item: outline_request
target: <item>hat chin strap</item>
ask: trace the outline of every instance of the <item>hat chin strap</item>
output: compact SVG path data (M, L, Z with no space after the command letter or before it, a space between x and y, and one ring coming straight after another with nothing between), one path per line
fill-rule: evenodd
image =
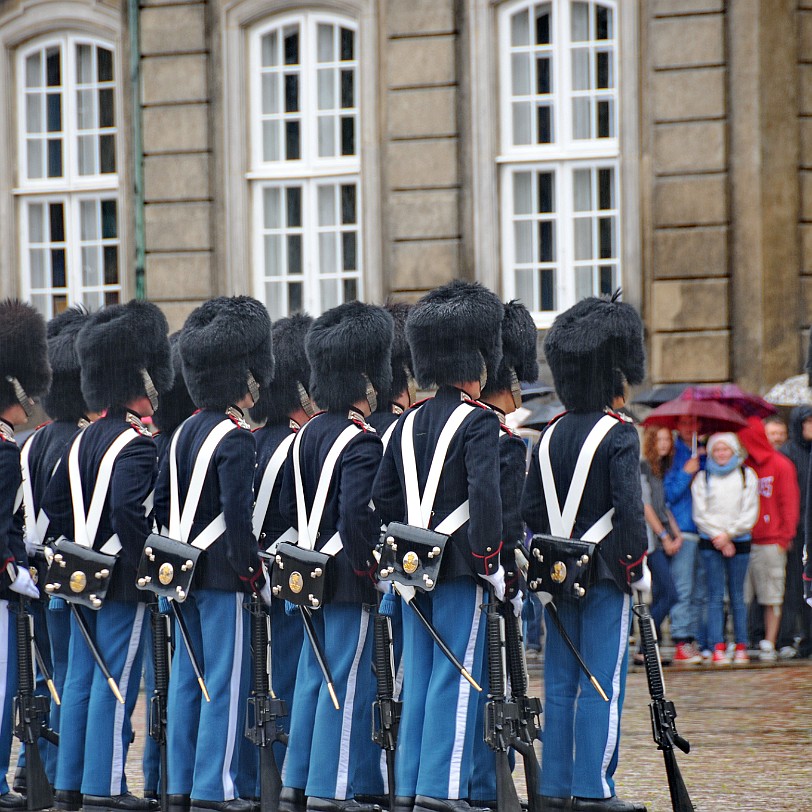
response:
M514 368L510 368L510 373L511 383L510 387L514 405L516 409L522 408L522 396L521 389L517 374Z
M480 352L480 356L482 361L482 365L479 380L480 388L480 392L485 389L487 383L488 377L487 365L485 361L484 357Z
M377 409L378 403L377 393L368 376L364 373L362 373L366 386L365 397L370 409L370 413L374 413Z
M316 408L312 400L304 386L300 381L296 381L297 391L301 408L304 411L308 418L312 418L316 413Z
M145 392L154 413L158 408L158 393L153 381L146 368L142 368L140 372L144 386Z
M409 368L404 365L404 370L406 374L408 399L410 407L416 402L417 396L417 383Z
M6 381L12 385L16 399L23 410L28 420L33 414L34 401L24 389L17 378L10 375L6 377Z
M247 376L247 383L248 391L255 405L260 400L260 386L249 368Z

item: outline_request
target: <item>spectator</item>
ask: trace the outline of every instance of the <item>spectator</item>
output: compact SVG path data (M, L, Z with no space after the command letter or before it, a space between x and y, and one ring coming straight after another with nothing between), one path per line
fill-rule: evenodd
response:
M812 609L804 602L802 581L803 565L802 560L805 532L808 520L806 512L802 509L797 534L787 555L786 585L777 645L780 657L808 656L812 647ZM795 465L800 489L802 508L808 501L810 453L812 449L812 406L804 405L794 408L790 416L789 439L780 449ZM796 638L800 641L796 648Z
M671 560L683 543L682 536L675 518L666 505L663 483L663 477L670 467L674 454L674 441L670 430L663 427L651 426L646 429L643 440L643 458L640 462L645 516L649 539L648 565L652 578L652 599L651 612L659 639L661 623L668 614L678 597L671 573Z
M779 450L788 441L788 428L786 423L779 415L771 415L763 420L764 428L768 441L775 450Z
M724 640L724 598L726 581L734 622L735 650L732 661L736 664L749 663L747 648L747 614L744 599L744 588L751 548L751 530L758 517L758 480L753 470L742 466L747 454L733 433L713 434L707 445L708 455L704 476L697 476L692 483L693 515L700 534L699 548L704 564L707 594L707 643L713 646L713 664L722 666L729 663Z
M697 430L696 420L689 417L683 417L678 420L673 462L664 478L664 489L667 503L675 518L683 540L679 549L671 558L671 574L677 593L677 600L671 610L671 636L675 645L674 664L691 664L701 662L702 657L695 643L698 624L693 598L696 575L698 535L692 514L691 484L695 476L704 466L704 458L692 452L693 436Z
M787 552L796 534L800 511L800 494L795 467L789 459L773 449L767 438L763 424L758 418L751 417L739 436L749 454L748 462L759 478L760 509L758 519L752 531L752 550L747 585L747 597L756 599L764 614L764 638L759 644L761 661L777 660L776 644L784 595Z

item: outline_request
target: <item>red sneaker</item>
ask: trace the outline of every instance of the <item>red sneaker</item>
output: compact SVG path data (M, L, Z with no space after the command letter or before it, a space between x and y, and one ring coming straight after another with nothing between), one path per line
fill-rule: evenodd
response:
M748 664L751 661L745 643L738 643L736 645L733 657L733 661L734 665Z
M726 666L730 664L727 654L725 643L720 643L715 646L712 659L713 664L717 666Z
M674 664L684 665L697 664L702 661L702 657L695 649L691 643L677 643L673 659Z

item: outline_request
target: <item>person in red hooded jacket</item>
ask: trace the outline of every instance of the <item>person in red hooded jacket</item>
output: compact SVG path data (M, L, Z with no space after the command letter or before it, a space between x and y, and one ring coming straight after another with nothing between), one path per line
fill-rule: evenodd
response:
M800 493L795 466L789 459L773 448L767 438L763 424L757 417L750 417L738 436L749 454L747 463L756 473L759 479L760 510L758 520L752 531L752 542L747 593L763 607L765 638L759 644L761 660L771 661L776 659L775 645L779 628L784 593L787 550L791 547L800 516Z

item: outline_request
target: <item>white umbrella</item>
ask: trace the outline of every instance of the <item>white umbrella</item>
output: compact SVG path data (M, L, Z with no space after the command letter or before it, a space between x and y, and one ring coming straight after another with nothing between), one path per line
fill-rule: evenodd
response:
M802 405L812 405L812 390L809 386L808 374L801 374L788 378L784 381L775 385L764 396L765 400L775 405L788 407Z

